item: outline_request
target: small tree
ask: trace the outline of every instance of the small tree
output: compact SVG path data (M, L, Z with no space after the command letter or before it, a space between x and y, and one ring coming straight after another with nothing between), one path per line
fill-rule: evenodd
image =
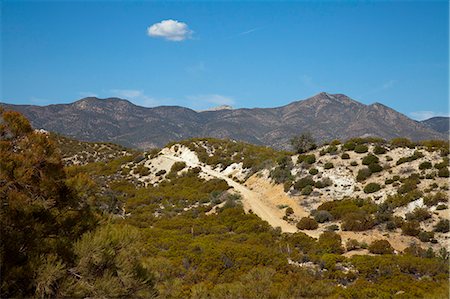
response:
M303 217L296 225L298 229L307 230L313 230L318 228L318 223L313 218L307 217Z
M376 240L370 244L369 248L368 248L371 253L378 254L393 254L394 252L394 250L388 240Z
M301 154L313 149L317 148L316 147L315 141L310 132L305 132L298 136L294 136L290 141L294 151L299 154Z

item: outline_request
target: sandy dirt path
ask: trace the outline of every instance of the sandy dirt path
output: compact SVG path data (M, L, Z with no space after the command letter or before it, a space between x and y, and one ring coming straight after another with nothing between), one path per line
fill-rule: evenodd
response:
M293 225L283 220L274 208L265 201L262 194L251 190L245 186L231 179L225 175L207 166L179 157L168 155L164 155L165 158L180 162L185 162L188 167L200 167L203 172L213 177L225 180L228 184L228 185L241 194L244 210L248 212L250 210L257 215L263 220L267 221L272 227L280 227L283 232L296 232L297 228Z

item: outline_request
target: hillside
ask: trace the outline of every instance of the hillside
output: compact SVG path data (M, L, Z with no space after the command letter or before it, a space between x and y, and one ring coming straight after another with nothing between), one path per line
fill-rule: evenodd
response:
M421 122L436 131L444 134L449 135L450 131L449 130L450 122L450 118L448 117L434 117L430 118Z
M3 112L0 118L0 197L3 207L1 220L2 255L1 296L7 297L243 298L442 298L448 294L449 223L448 204L449 151L447 143L438 141L416 143L400 138L388 142L373 138L336 141L300 155L238 141L200 138L171 143L161 149L139 152L108 144L79 142L32 129L27 120L16 112Z
M126 100L111 98L102 100L97 98L86 98L70 104L42 106L1 104L6 107L23 113L36 128L41 128L80 140L112 142L128 147L144 149L163 146L169 142L182 140L195 137L229 138L280 149L289 149L289 138L306 131L311 131L317 141L322 142L334 139L348 139L353 137L374 136L389 139L397 137L406 137L414 140L435 139L444 139L449 137L428 126L413 120L390 108L378 103L367 105L357 102L342 94L329 94L323 92L305 100L294 102L285 106L273 108L235 109L225 109L197 112L188 108L164 106L152 108L139 107Z

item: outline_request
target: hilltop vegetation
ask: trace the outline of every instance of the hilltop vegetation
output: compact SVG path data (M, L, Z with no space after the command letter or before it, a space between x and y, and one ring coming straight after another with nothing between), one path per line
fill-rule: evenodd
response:
M1 297L14 297L249 298L442 298L448 295L448 253L440 243L448 231L448 218L438 206L446 208L448 167L448 147L445 143L431 142L418 145L402 140L386 143L375 140L354 140L341 144L336 141L299 156L266 148L231 141L198 139L170 145L164 149L146 153L130 152L118 147L122 154L78 165L64 166L59 151L65 156L70 148L58 147L49 135L33 131L27 120L16 112L1 112L0 125L1 272ZM244 208L246 199L229 187L231 183L242 180L239 172L245 173L246 184L258 179L284 184L285 196L300 204L294 207L281 206L276 209L285 209L287 222L300 223L301 232L285 233ZM384 232L391 227L390 234L405 234L418 241L399 251L384 238L366 242L348 239L346 233L371 232L375 228ZM400 210L420 197L425 205L422 209ZM372 183L379 184L379 191L364 192L363 187ZM214 177L204 171L215 168L225 179ZM361 181L355 180L359 170L370 169ZM309 213L306 221L297 215L300 209ZM341 178L353 177L349 188ZM372 255L353 255L349 253L370 251ZM413 157L397 165L400 156ZM94 151L100 146L80 144ZM376 171L374 164L380 165L383 170ZM342 158L345 152L349 158Z

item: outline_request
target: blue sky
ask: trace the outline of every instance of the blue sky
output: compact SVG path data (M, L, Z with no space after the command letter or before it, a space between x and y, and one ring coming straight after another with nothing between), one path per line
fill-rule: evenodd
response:
M226 104L236 107L275 107L322 92L343 93L365 104L380 102L416 119L448 114L449 10L447 1L405 2L363 2L347 1L325 2L128 2L124 1L108 2L85 1L47 2L2 1L1 71L2 85L1 102L44 105L71 102L90 95L101 97L122 97L142 106L177 105L200 109Z

